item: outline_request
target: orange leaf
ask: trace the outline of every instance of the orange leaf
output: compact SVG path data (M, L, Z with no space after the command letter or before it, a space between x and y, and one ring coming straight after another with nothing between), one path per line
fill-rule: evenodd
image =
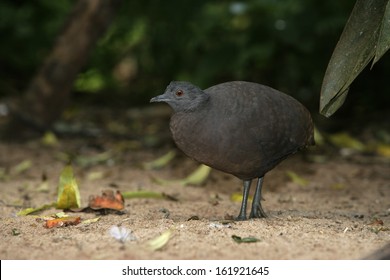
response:
M72 225L76 225L80 223L81 219L80 217L61 217L63 218L59 218L48 220L47 219L45 226L46 228L61 227Z
M95 210L98 209L107 209L120 210L124 209L124 199L120 191L116 191L115 195L114 192L110 190L105 190L107 191L102 191L102 195L100 196L90 196L89 201L89 207Z

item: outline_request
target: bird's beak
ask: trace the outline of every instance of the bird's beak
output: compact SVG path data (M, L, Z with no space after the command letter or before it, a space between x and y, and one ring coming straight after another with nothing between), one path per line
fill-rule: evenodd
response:
M170 100L167 96L166 94L163 94L152 98L150 101L151 102L166 102Z

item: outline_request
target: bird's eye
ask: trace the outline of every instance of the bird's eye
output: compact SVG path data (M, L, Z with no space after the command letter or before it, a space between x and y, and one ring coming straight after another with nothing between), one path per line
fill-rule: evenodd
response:
M178 90L178 92L177 90L175 94L177 94L175 95L179 97L183 95L185 93L181 90Z

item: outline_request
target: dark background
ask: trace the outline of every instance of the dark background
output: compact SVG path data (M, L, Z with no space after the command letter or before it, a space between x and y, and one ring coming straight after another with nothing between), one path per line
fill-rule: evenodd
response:
M325 129L349 129L363 124L387 123L390 87L387 81L390 71L390 62L387 54L371 69L366 69L355 81L344 106L329 121L318 115L318 107L321 85L327 64L355 2L354 0L342 1L321 1L299 0L274 1L266 0L234 1L169 1L146 0L142 1L123 1L108 29L93 48L72 87L70 102L66 108L108 107L112 109L124 109L147 106L150 98L163 92L170 80L187 80L203 88L231 80L248 80L268 85L294 96L310 109L316 122ZM2 39L0 46L0 101L21 98L32 78L52 47L76 1L64 0L53 1L49 0L25 1L6 0L0 2L0 32Z

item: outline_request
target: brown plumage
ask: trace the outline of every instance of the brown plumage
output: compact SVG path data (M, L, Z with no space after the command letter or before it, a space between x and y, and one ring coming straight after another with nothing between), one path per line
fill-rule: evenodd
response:
M239 220L245 220L247 201L251 180L255 178L259 178L252 206L250 217L254 218L266 216L261 206L261 190L262 180L265 174L288 156L309 145L314 144L313 123L310 115L306 108L292 97L269 87L254 83L239 81L233 81L216 85L203 91L197 87L187 82L171 82L167 88L164 94L151 99L151 102L167 102L174 111L170 124L171 131L176 144L185 154L197 161L219 170L232 174L244 181L244 195Z

